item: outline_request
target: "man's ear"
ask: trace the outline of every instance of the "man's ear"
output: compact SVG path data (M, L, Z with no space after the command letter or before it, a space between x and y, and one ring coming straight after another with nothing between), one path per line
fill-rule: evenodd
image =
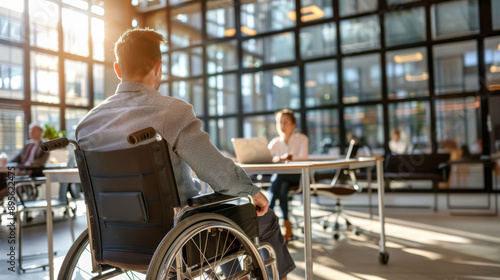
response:
M154 67L155 71L154 74L155 72L155 76L159 75L159 74L161 70L162 62L161 60L157 62L156 62Z
M115 73L119 79L122 79L121 71L119 67L118 62L114 62L114 69Z

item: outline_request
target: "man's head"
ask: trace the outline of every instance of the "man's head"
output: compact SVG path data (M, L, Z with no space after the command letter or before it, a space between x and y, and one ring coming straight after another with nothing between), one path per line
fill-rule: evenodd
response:
M35 141L40 141L42 137L43 131L44 131L42 127L39 123L31 123L29 126L29 138Z
M151 74L152 69L156 79L161 68L161 56L160 45L166 43L162 35L151 29L138 29L129 29L116 41L114 50L116 58L115 69L119 78L130 81L137 81ZM158 75L161 77L161 71Z

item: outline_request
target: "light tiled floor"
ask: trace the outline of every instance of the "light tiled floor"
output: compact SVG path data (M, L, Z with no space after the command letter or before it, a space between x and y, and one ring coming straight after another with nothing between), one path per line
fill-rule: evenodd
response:
M349 210L353 223L364 229L361 235L348 234L337 241L332 240L332 229L324 230L321 225L313 223L313 233L314 279L323 280L337 279L342 280L422 280L431 279L454 280L483 280L500 279L500 217L464 216L451 216L448 211L442 210L436 213L429 209L387 208L386 217L387 249L390 255L389 263L385 266L378 263L379 224L377 220L370 220L366 208ZM7 240L9 233L5 216L0 231L0 279L18 280L23 279L48 279L48 272L40 269L18 274L8 271L7 254L9 247ZM24 228L23 254L46 251L46 237L43 222L44 216L40 215L31 225ZM55 235L56 265L60 263L71 242L69 231L65 221L60 219L55 224ZM288 280L304 279L303 242L300 240L301 230L296 228L295 233L300 239L289 243L289 247L298 267L289 275ZM86 227L84 215L79 215L75 221L75 230L78 234ZM46 262L46 258L35 258L33 262Z

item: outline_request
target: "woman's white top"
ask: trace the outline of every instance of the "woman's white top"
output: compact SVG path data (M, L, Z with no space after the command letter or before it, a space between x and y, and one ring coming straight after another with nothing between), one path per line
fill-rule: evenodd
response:
M287 153L292 156L292 160L308 160L308 137L300 132L295 132L290 138L287 145L284 140L284 136L280 136L276 137L270 141L268 147L271 152L272 156L281 156Z

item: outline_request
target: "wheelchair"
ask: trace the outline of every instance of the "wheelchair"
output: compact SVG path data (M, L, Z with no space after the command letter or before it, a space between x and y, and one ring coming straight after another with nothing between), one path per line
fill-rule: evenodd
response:
M42 150L49 151L70 145L74 146L76 159L85 199L88 228L76 240L65 257L58 275L58 280L83 279L265 279L279 279L274 249L267 243L259 244L257 216L251 196L248 203L241 204L241 198L214 193L202 195L189 199L186 205L181 205L170 158L172 151L165 140L152 127L129 134L127 139L134 147L122 150L101 152L82 150L76 141L63 138L43 143ZM266 251L266 260L261 255L262 251Z

